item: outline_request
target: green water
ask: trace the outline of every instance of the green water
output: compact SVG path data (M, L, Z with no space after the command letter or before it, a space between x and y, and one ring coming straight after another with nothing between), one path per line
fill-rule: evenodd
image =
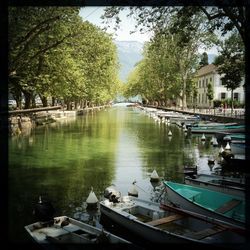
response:
M89 222L92 214L85 214L85 202L92 187L98 199L101 199L104 189L113 183L125 196L135 179L140 197L149 199L154 189L150 182L150 175L155 168L160 177L166 180L183 182L183 174L180 173L185 165L191 166L198 165L198 170L203 173L208 173L212 170L207 163L207 158L212 154L216 155L219 149L211 146L208 139L204 145L200 140L202 136L190 136L185 134L183 130L176 126L156 123L153 119L137 108L115 107L69 119L32 129L29 135L21 135L9 138L8 194L9 230L9 241L25 241L29 239L23 227L27 224L34 222L33 208L40 194L47 197L53 204L56 210L56 215L66 215ZM171 138L167 135L170 129L173 134Z

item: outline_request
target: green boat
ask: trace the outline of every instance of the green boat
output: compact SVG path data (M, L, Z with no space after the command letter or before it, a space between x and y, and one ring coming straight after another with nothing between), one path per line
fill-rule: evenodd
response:
M201 214L233 224L238 226L245 227L245 199L239 196L226 194L225 193L213 191L205 188L196 187L189 185L183 184L167 181L164 182L166 188L165 203L170 202L178 207L195 212Z
M215 134L215 138L216 137L218 141L227 141L225 142L229 141L230 142L232 140L244 141L246 140L246 136L245 133L241 133L235 132L237 133L221 132L216 132Z
M215 125L211 126L207 125L207 126L193 126L189 128L192 134L193 133L205 133L214 134L218 132L236 133L244 133L245 131L245 125Z
M230 141L234 140L241 141L245 141L246 139L246 138L245 134L241 133L237 134L239 133L234 133L236 134L228 134L225 136L223 138L224 141Z

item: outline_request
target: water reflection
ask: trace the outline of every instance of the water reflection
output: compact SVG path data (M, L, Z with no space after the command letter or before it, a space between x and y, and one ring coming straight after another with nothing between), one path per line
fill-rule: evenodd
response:
M23 228L26 224L32 223L34 219L32 212L35 203L41 194L49 198L55 207L57 215L67 215L92 224L99 225L99 210L92 213L86 210L85 202L92 186L98 199L102 199L104 189L114 183L123 195L127 194L132 182L136 180L136 185L140 198L150 199L157 190L158 185L153 186L150 180L150 175L155 168L161 179L183 182L183 176L182 171L184 166L198 166L198 170L202 173L209 173L215 170L218 165L217 158L219 148L212 146L208 138L203 144L200 136L194 136L187 133L175 125L156 122L138 109L120 107L116 107L65 120L32 129L29 135L21 135L9 138L8 198L9 220L9 232L10 240L15 241L29 240ZM215 164L212 168L208 164L208 158L211 154L216 158ZM168 136L169 131L173 132L172 137Z

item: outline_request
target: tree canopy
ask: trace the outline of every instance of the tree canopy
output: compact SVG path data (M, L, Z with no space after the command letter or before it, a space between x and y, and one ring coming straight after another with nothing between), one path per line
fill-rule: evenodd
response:
M215 63L218 67L218 71L222 76L221 81L222 79L222 85L224 85L227 89L231 90L231 98L232 110L233 108L233 91L241 85L243 78L245 74L245 67L244 50L244 46L240 37L238 33L236 32L232 33L230 37L224 41L222 43L220 54L216 60L215 59Z
M17 101L19 107L21 107L21 99L23 95L25 99L25 109L34 105L36 96L40 97L44 106L48 106L48 98L66 103L69 109L72 102L76 105L97 104L104 104L114 99L119 88L118 70L119 70L116 47L112 41L112 37L97 27L81 19L79 15L79 7L9 7L9 91Z
M132 7L117 6L107 7L103 16L104 21L108 28L111 22L115 22L117 30L121 21L119 14L125 8L129 9L128 17L136 18L137 24L135 28L141 32L152 32L153 36L144 51L144 58L128 79L128 86L125 92L126 96L134 90L137 94L140 89L141 95L147 97L146 99L155 99L159 102L163 101L172 100L179 101L179 105L185 108L187 104L187 98L195 99L196 91L194 85L194 71L208 64L208 57L207 53L203 53L200 62L197 66L198 48L209 48L213 45L220 45L220 41L215 34L219 33L222 37L227 34L234 32L238 33L242 45L246 44L246 14L247 10L245 6L204 6L198 5L196 6L154 6L150 7L144 6L130 6ZM139 86L132 86L133 83ZM144 87L141 86L144 81ZM224 80L229 84L228 80ZM131 33L135 32L132 29Z

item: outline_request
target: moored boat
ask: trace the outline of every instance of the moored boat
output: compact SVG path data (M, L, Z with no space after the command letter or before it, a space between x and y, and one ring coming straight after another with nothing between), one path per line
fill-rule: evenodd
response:
M224 193L234 195L238 195L242 197L245 197L245 190L246 192L245 183L245 178L236 178L224 176L217 175L199 174L191 177L190 176L186 176L184 180L185 184L201 187L202 187L215 191L223 192Z
M90 225L66 216L59 216L50 221L44 222L39 221L25 226L24 228L35 242L43 246L47 246L62 244L68 244L72 245L77 244L104 244L121 243L130 244L132 243L122 238L108 232L104 230Z
M245 141L237 140L231 140L230 147L231 147L231 151L233 155L245 155L246 151L246 145Z
M227 125L223 124L225 125L216 125L210 126L212 125L202 126L193 126L189 127L190 132L193 133L199 133L214 134L218 132L236 133L244 133L245 131L245 125Z
M242 229L233 225L219 222L218 220L210 219L203 217L195 216L194 212L192 216L187 213L164 208L165 209L160 208L159 203L143 200L133 197L127 196L123 196L119 202L111 202L107 199L100 202L100 212L113 221L139 237L153 243L163 243L168 244L177 243L181 244L186 243L209 244L213 245L220 244L229 244L231 248L235 244L245 243L245 237L235 231L243 230Z
M221 220L238 226L245 227L245 199L239 196L234 195L230 195L220 192L213 191L206 188L202 188L184 184L167 181L165 181L166 192L165 199L170 202L181 208L189 210L198 213Z
M233 134L228 134L223 137L223 140L226 141L231 141L235 140L244 142L246 139L246 138L245 134L241 133L237 133Z

